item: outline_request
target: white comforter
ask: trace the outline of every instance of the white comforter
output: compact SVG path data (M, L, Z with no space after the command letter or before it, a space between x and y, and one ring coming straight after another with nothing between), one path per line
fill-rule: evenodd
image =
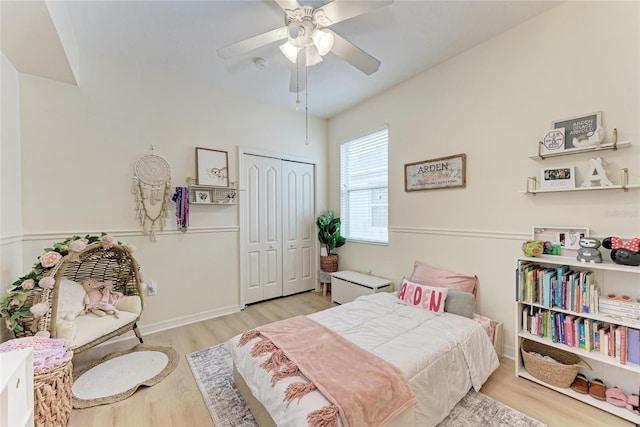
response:
M403 372L419 402L414 409L416 426L433 426L443 420L457 403L472 387L477 391L499 364L495 351L486 333L480 325L470 319L447 313L439 315L414 307L398 304L396 296L386 293L378 293L357 299L353 302L312 314L308 317L340 334L354 343L393 364ZM270 383L270 375L258 365L267 357L254 358L249 355L253 342L238 348L239 335L227 342L227 348L231 354L238 371L248 385L254 396L262 403L278 426L298 427L307 425L306 416L311 411L330 404L319 391L312 392L285 408L282 402L286 385L299 381L299 377L285 378L272 387Z

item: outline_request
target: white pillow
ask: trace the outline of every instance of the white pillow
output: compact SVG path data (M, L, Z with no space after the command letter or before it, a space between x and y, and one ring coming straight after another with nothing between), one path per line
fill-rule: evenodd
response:
M63 276L59 284L60 288L58 293L57 318L71 321L81 314L85 307L84 300L86 293L82 285Z
M447 288L427 286L412 282L403 278L401 287L397 295L399 303L413 306L437 313L443 313L447 296L449 290Z

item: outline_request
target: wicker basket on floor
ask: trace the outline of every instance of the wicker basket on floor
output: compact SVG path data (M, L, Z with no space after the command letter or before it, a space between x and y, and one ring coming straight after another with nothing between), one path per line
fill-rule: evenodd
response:
M34 375L34 427L63 427L67 425L71 415L73 399L72 390L72 361L67 362L51 370Z
M532 376L544 382L557 387L566 388L570 387L583 363L584 363L589 370L591 367L586 361L582 360L580 356L554 347L548 346L538 342L524 339L522 343L521 350L525 368ZM547 360L543 358L530 354L532 351L543 356L549 356L558 362Z
M338 271L338 254L332 254L327 256L320 256L320 267L322 271L327 272L334 272Z

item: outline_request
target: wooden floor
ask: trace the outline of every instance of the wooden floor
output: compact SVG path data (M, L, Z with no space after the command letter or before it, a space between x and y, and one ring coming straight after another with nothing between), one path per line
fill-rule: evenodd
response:
M164 426L197 427L214 425L205 405L184 355L223 342L247 329L291 316L308 314L333 306L329 295L323 297L321 293L310 292L248 306L242 312L146 336L145 343L151 345L171 346L182 356L178 368L161 382L150 388L141 388L133 396L119 403L73 411L69 426L157 427ZM589 426L633 426L629 422L524 379L514 377L513 361L504 359L498 369L482 388L482 392L516 409L540 420L552 427ZM132 339L96 348L74 358L74 370L78 369L112 352L128 349L138 342Z

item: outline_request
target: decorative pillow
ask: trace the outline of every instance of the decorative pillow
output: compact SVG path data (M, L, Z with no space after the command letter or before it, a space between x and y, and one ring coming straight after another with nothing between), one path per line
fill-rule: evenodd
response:
M444 311L448 289L428 286L414 283L403 278L401 287L397 295L398 301L404 304L415 306L426 310L441 313Z
M447 289L471 293L476 297L478 285L478 278L474 275L464 275L432 267L419 261L415 261L413 274L409 280L421 284L449 288Z
M86 293L82 285L63 276L59 284L60 288L58 294L57 319L63 319L71 321L81 314L85 307L84 300Z
M445 301L444 311L450 313L462 316L469 318L473 317L475 306L475 296L470 293L450 290Z

